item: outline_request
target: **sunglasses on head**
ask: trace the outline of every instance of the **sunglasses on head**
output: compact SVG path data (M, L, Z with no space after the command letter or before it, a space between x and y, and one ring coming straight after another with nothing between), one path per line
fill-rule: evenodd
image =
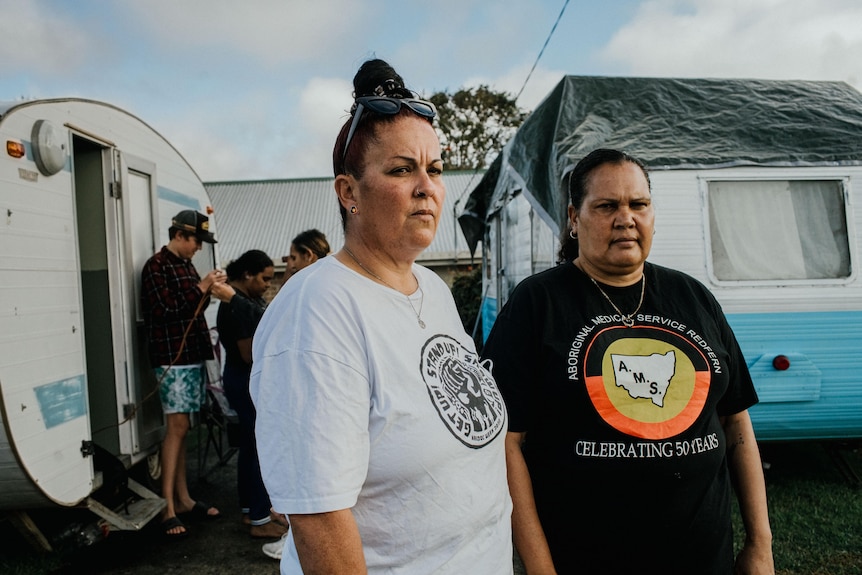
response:
M436 117L437 111L433 103L419 99L409 98L398 98L382 96L363 96L356 99L354 104L353 119L346 138L342 157L343 161L362 114L365 109L384 115L396 115L404 105L421 117L431 120Z

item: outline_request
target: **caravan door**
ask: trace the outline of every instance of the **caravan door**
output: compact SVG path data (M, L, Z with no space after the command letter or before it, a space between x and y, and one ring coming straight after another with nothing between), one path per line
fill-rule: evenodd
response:
M155 163L127 159L111 142L101 140L90 134L74 134L72 139L79 252L80 256L88 391L93 442L130 465L140 459L137 454L159 440L157 436L161 427L161 413L157 396L155 414L144 390L150 370L141 368L137 322L140 315L136 302L138 293L135 253L153 252L154 237L152 212Z
M157 164L116 150L117 177L121 191L115 199L120 245L118 266L119 283L122 287L123 308L124 352L126 359L125 385L122 396L124 414L132 414L131 423L120 436L120 453L135 455L146 451L160 442L163 434L163 417L155 378L147 357L147 343L141 306L141 289L140 274L145 263L160 247L157 204L158 200L156 170Z

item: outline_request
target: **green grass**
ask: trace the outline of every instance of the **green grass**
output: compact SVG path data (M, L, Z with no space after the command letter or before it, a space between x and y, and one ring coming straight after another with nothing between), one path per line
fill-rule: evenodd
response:
M762 458L766 465L767 494L773 538L776 573L782 575L862 575L862 487L843 476L822 444L811 442L790 443L769 443L761 445ZM839 452L855 473L862 476L862 449L858 443L854 447L850 445L843 445ZM735 531L737 535L737 546L741 543L742 534L741 521L735 512Z

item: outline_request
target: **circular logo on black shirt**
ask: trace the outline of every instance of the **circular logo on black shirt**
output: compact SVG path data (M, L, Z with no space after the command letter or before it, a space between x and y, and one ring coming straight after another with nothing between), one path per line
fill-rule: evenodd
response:
M676 332L656 327L640 326L630 328L616 326L607 328L597 333L588 346L584 358L584 378L589 397L602 419L617 430L630 435L647 439L664 439L678 434L689 428L700 415L707 400L711 379L710 365L703 353L690 341Z

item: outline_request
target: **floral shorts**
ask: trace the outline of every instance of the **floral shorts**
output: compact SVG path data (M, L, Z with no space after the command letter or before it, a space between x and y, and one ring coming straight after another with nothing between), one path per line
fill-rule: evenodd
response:
M170 367L165 375L166 365L154 368L156 379L160 382L159 391L162 407L164 414L199 412L202 405L205 373L204 364L193 365L175 366Z

